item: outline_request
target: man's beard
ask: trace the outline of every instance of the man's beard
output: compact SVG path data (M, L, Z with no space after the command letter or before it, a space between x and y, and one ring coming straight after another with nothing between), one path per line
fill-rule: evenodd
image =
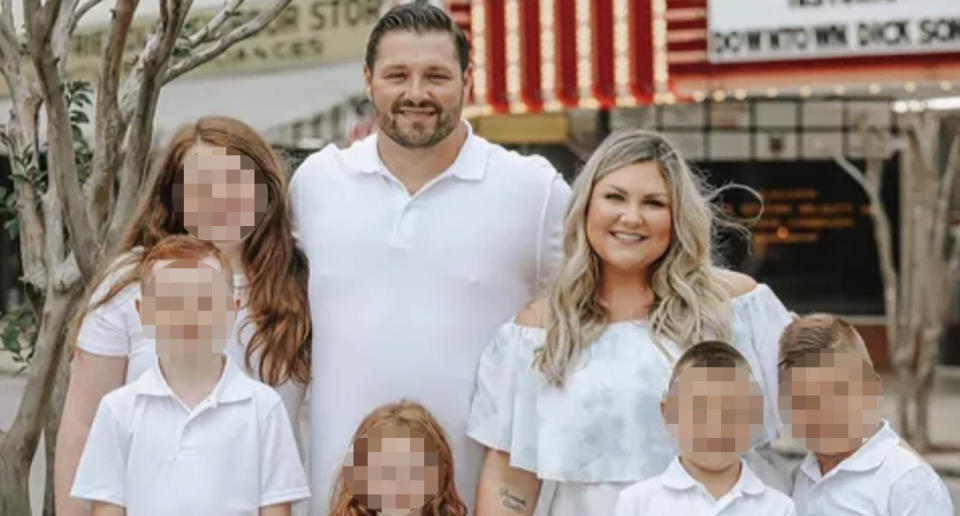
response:
M408 100L395 100L388 113L377 111L377 122L379 129L404 148L413 149L424 149L433 147L453 132L459 122L459 116L462 109L462 98L461 98L455 113L445 110L438 104L430 100L414 103ZM406 130L401 129L398 122L404 108L432 109L436 120L431 130L428 123L415 122L410 129Z

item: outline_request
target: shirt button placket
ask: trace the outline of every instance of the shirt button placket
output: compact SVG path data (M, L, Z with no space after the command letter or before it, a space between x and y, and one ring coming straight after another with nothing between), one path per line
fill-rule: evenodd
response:
M393 241L396 246L403 247L409 247L414 235L416 223L415 203L412 199L403 204L398 213L394 230Z

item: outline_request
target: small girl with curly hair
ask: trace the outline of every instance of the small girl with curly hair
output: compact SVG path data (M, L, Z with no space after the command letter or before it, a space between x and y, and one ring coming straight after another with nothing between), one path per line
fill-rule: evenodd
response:
M380 406L365 417L354 434L351 447L346 455L340 475L336 481L329 516L466 516L467 510L457 492L454 482L454 469L451 449L441 426L423 406L413 402L402 400L398 402Z

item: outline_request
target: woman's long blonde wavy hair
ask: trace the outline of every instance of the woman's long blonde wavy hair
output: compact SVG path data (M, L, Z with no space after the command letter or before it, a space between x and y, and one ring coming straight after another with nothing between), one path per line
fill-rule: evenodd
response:
M412 436L424 438L424 452L436 454L439 471L438 494L429 500L420 512L424 516L467 516L467 508L460 498L454 482L454 470L453 455L443 429L430 413L422 405L406 400L380 406L367 415L360 424L350 442L355 443L375 430L403 430ZM369 516L376 513L363 506L350 490L344 476L343 467L336 481L329 516Z
M625 129L609 135L591 156L573 184L573 195L565 217L563 232L564 261L558 277L549 292L546 313L547 338L536 354L535 365L553 385L562 386L569 371L582 352L601 335L607 324L607 313L598 301L602 264L588 242L586 231L586 217L593 189L597 182L610 173L634 164L653 161L658 164L668 189L671 209L671 233L669 246L664 255L653 264L649 272L654 298L648 317L655 338L667 339L682 345L710 338L724 341L730 338L732 313L726 288L713 263L712 239L715 223L737 227L717 215L711 201L720 190L710 193L703 182L691 169L674 145L657 133L639 129Z
M187 234L183 219L184 160L189 151L198 144L222 147L233 153L248 157L255 165L255 182L266 186L267 196L266 209L254 230L244 238L242 249L242 263L247 279L246 285L248 316L245 324L253 324L255 329L245 353L246 366L250 369L252 356L259 355L259 376L265 383L276 385L290 379L305 383L309 381L311 324L306 291L307 272L305 259L294 246L288 214L286 176L282 162L255 130L242 122L228 117L201 117L193 124L183 126L176 131L160 161L151 183L146 188L136 214L130 222L121 241L106 257L70 324L67 342L74 344L84 317L92 310L106 303L138 278L135 270L119 279L101 299L91 299L97 288L111 273L139 262L141 253L146 252L168 235Z

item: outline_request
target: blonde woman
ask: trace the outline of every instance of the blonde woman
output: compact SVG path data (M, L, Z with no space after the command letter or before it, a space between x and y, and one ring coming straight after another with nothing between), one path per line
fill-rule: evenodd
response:
M712 261L711 237L716 223L707 192L673 145L660 135L640 130L627 130L609 135L589 160L576 181L564 223L565 263L547 298L534 302L500 329L481 357L467 434L488 448L478 490L478 516L530 514L557 516L610 515L622 487L662 473L677 450L660 418L659 405L674 362L688 346L707 338L732 342L755 370L765 392L764 428L758 442L774 437L778 423L776 408L777 339L791 316L770 289L741 274L717 268Z

